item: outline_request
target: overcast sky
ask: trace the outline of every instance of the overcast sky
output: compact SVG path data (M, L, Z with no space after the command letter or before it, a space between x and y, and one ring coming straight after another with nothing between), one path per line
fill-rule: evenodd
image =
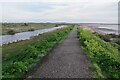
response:
M75 22L79 23L88 22L97 22L102 23L100 22L109 23L117 23L118 21L118 1L120 0L2 0L0 1L2 5L2 7L0 9L0 14L2 18L1 17L0 19L2 19L2 22ZM1 23L1 20L0 21Z

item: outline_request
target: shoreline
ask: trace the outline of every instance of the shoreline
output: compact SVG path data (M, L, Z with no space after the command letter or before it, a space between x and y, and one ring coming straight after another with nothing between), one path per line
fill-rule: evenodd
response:
M97 28L93 27L85 26L79 26L93 33L95 32L99 34L105 35L106 34L112 34L119 35L119 31L111 29L105 28L101 28L95 27Z
M87 26L79 26L82 27L84 29L93 33L95 32L99 34L104 34L102 35L106 34L94 28Z

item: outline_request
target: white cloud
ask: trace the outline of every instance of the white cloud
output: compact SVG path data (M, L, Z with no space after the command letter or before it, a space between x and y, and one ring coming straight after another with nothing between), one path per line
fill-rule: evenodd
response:
M99 0L25 0L27 1L19 0L11 0L13 2L8 2L9 0L1 0L1 2L6 2L4 3L3 4L3 21L12 22L30 22L28 21L35 22L44 22L51 21L56 22L54 21L63 22L104 22L117 23L118 19L117 20L118 15L117 6L119 0L103 0L105 1ZM41 11L39 8L43 8L44 10ZM50 7L50 10L49 8L47 9L43 7L45 7ZM33 10L37 8L38 8L37 11ZM27 6L31 6L30 8ZM38 7L33 7L36 6ZM21 3L22 1L22 5ZM42 5L44 6L41 6ZM33 9L30 9L31 8ZM28 10L29 9L31 10Z
M58 3L62 2L60 3L71 2L95 2L99 3L110 2L118 2L120 0L1 0L0 2L60 2Z

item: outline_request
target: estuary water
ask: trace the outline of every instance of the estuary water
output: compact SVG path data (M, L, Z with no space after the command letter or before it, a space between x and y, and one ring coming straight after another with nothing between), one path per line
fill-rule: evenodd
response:
M1 35L0 38L0 45L11 43L19 41L24 40L30 39L31 37L38 36L40 34L41 34L52 31L62 28L66 27L68 26L63 26L65 25L61 26L45 29L42 29L33 31L25 32L17 33L13 35Z
M106 34L112 34L110 33L116 34L120 34L120 25L116 24L106 24L92 23L82 23L84 24L79 24L85 26L86 26L97 29L99 31Z

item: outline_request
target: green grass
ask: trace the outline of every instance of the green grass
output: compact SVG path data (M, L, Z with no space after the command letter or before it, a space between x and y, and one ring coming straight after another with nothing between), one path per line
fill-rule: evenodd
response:
M0 80L2 77L2 48L0 46Z
M78 32L78 36L81 43L84 48L84 49L86 52L92 64L92 68L95 70L93 70L95 75L97 76L95 77L102 78L120 78L120 54L118 53L118 49L112 46L109 42L105 42L105 41L101 39L97 36L96 35L81 28L79 28L77 32Z
M55 33L60 31L64 29L59 29L51 32L48 32L38 36L36 36L28 40L25 40L21 41L8 44L6 44L2 46L2 54L3 52L2 57L4 61L7 57L14 55L12 54L16 55L17 53L16 52L20 51L29 45L31 45L35 43L36 42L42 41L41 40L46 38L54 34Z
M92 33L99 37L103 40L110 43L112 45L117 48L118 48L120 54L120 33L119 35L113 34L104 34Z
M6 57L7 56L3 57L6 59L4 60L3 61L3 66L2 64L3 68L2 66L3 70L2 73L3 73L2 77L5 78L17 78L22 76L30 69L36 65L37 61L41 60L43 57L47 55L49 51L53 48L53 46L63 39L72 29L72 27L69 27L55 31L54 32L45 34L46 36L44 38L40 39L39 38L38 36L37 39L37 41L33 42L34 43L29 42L26 44L30 43L32 43L28 45L24 47L26 48L23 49L23 47L20 51L16 50L14 54L12 51L10 55L12 56ZM36 40L36 39L33 39L33 41ZM12 44L15 45L17 44ZM15 48L14 45L13 47ZM9 47L10 49L10 46Z
M3 34L1 35L9 34L9 31L13 30L15 33L23 32L28 31L32 30L30 29L35 30L42 29L55 27L57 24L53 23L26 23L29 25L24 25L24 23L3 23L5 24L0 24L0 35Z

